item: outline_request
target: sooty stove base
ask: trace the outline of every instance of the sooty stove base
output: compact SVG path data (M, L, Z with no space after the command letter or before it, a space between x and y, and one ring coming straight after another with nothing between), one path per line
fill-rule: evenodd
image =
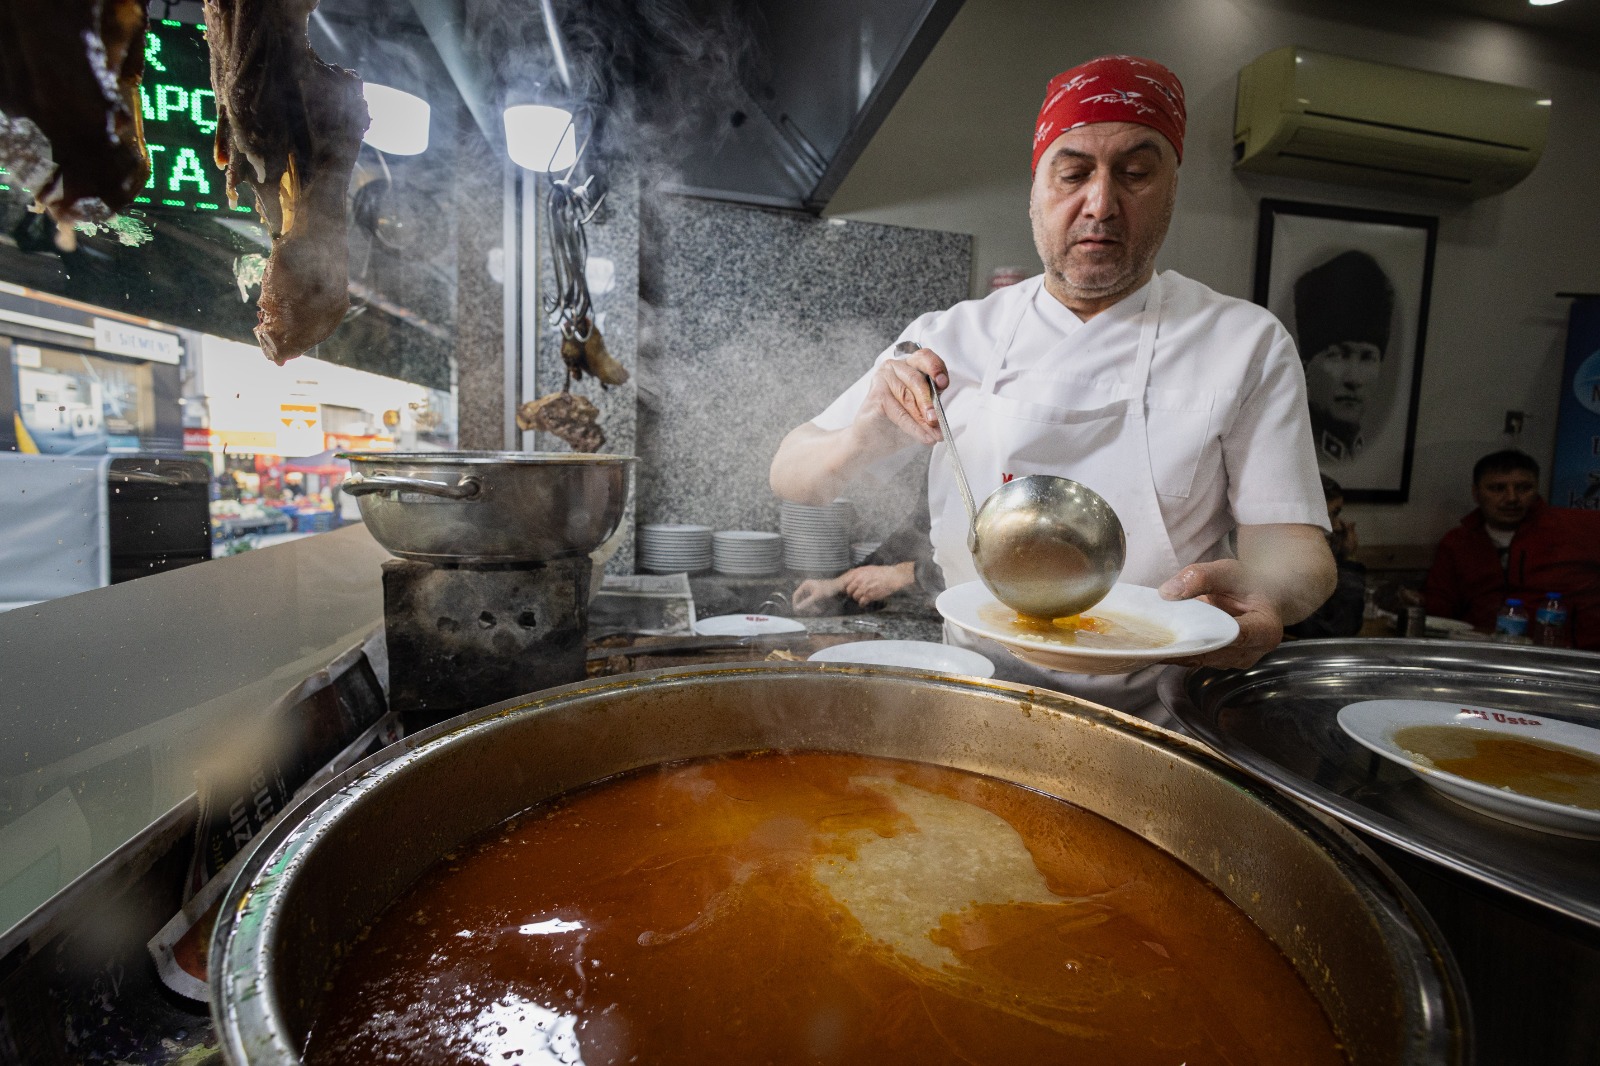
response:
M510 568L442 567L414 561L392 560L382 564L391 705L409 734L469 710L540 689L582 680L585 676L587 609L591 568L587 556Z

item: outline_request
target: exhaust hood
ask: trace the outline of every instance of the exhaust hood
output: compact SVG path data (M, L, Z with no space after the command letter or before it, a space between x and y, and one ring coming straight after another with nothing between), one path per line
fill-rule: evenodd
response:
M490 143L503 144L501 113L506 103L562 102L592 126L602 155L631 159L659 186L677 192L748 204L821 212L960 6L961 0L573 0L528 3L506 0L410 0L418 20Z

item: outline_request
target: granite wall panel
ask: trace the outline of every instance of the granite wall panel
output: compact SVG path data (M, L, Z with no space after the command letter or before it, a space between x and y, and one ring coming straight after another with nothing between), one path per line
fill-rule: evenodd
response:
M770 461L785 433L820 412L866 370L874 359L915 316L968 298L972 241L968 235L835 220L656 193L643 199L640 216L637 521L694 522L720 529L778 529L779 503L767 484ZM860 516L858 539L878 539L896 527L912 507L921 479L914 470L893 486L861 484L847 491Z
M632 375L628 384L603 390L593 379L569 383L559 354L561 337L545 313L554 282L542 212L538 230L540 329L536 370L537 396L570 386L599 405L607 452L637 455L635 492L611 572L632 571L634 522L696 522L718 529L778 529L779 503L768 487L768 464L784 434L817 414L858 377L913 317L964 300L970 284L971 240L967 235L838 220L642 191L635 176L619 175L586 233L592 270L593 300L608 350ZM499 242L499 211L477 231L463 226L460 361L461 447L498 449L503 400L499 284L467 275ZM861 483L847 491L858 511L857 539L882 539L905 518L922 486L920 470L890 485ZM565 452L566 444L545 434L525 434L525 449ZM498 171L485 166L479 192L498 204Z
M503 242L502 202L505 164L503 154L488 143L472 121L461 121L457 127L460 138L454 192L457 251L457 272L454 358L456 363L458 447L463 450L500 450L504 448L504 374L503 287L500 279L491 274L491 265Z

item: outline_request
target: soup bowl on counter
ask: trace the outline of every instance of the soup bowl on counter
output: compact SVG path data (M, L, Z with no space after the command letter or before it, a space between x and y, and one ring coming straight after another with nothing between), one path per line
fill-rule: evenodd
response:
M222 905L209 959L213 1010L227 1058L240 1066L367 1060L357 1045L373 1033L390 1042L372 1061L617 1062L736 1061L769 1040L772 1061L847 1061L886 1040L915 1048L923 1028L952 1061L996 1061L1006 1039L1040 1062L1047 1049L1095 1048L1096 1061L1147 1062L1155 1045L1211 1062L1231 1039L1254 1061L1272 1061L1245 1021L1309 1010L1321 1060L1362 1066L1470 1062L1459 978L1429 919L1403 885L1346 830L1235 772L1196 743L1113 711L1041 689L914 670L815 663L756 663L657 671L551 689L455 718L378 753L317 792L259 842ZM1184 930L1184 914L1161 915L1185 899L1262 941L1254 961L1200 978L1182 974L1208 929ZM1194 1033L1147 1024L1123 1055L1111 1018L1161 1007L1159 988L1200 1005ZM557 976L504 985L508 950L545 960ZM665 960L709 928L715 955L706 965ZM1282 970L1305 1004L1272 1003L1268 970ZM752 814L784 792L802 807L763 821ZM707 858L702 840L725 840L738 854ZM583 906L550 887L559 884L594 890ZM489 902L488 895L515 888L537 903ZM629 926L630 893L656 910ZM1113 867L1141 871L1124 884L1098 883ZM602 813L611 794L640 824ZM1125 986L1136 1002L1112 1008L1112 993ZM1118 928L1130 956L1104 946ZM479 927L462 917L475 905L487 916ZM1090 855L1091 839L1123 852ZM837 935L837 958L817 946Z

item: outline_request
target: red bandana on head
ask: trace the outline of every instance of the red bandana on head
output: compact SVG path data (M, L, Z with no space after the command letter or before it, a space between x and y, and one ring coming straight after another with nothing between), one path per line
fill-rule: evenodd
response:
M1181 163L1186 120L1183 88L1175 74L1155 61L1129 56L1119 55L1096 58L1052 78L1037 120L1033 149L1033 167L1035 171L1045 150L1064 132L1087 124L1103 122L1127 122L1145 125L1163 134L1173 146Z

